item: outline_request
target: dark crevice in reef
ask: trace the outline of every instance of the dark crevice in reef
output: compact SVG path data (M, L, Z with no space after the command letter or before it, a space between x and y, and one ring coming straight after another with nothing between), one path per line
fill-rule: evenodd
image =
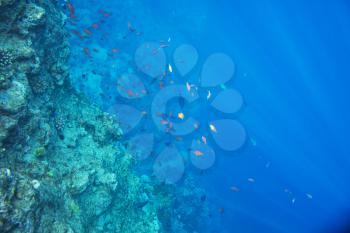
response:
M67 33L64 28L65 18L55 1L44 1L0 0L0 225L0 232L56 232L60 233L81 232L193 232L195 227L186 228L177 217L197 219L205 212L199 193L193 186L189 185L187 190L177 190L178 195L171 195L173 187L157 183L147 176L137 177L130 168L133 162L132 157L117 143L122 134L115 119L102 111L82 96L76 94L69 84L69 71L67 63L69 55L69 44L67 40ZM175 201L179 203L192 203L191 211L180 204L174 205ZM179 195L183 191L187 195Z

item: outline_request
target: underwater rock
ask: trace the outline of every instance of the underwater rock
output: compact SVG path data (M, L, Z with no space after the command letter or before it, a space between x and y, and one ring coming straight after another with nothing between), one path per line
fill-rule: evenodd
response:
M71 182L69 188L71 194L79 194L85 191L90 181L89 180L89 173L84 171L81 171L74 173L71 178Z
M43 8L31 3L26 5L24 13L22 13L21 17L18 21L17 25L20 34L26 35L28 34L30 29L44 24L45 18L45 11Z
M2 141L6 138L7 138L9 130L14 127L17 123L17 120L14 119L4 115L0 115L0 147L2 143Z
M15 225L18 230L17 232L33 232L34 228L34 211L37 207L38 203L37 202L34 188L29 179L14 173L10 169L6 168L1 168L0 171L0 232L8 232L12 230Z
M15 81L14 80L11 87L5 91L0 91L0 110L2 110L11 113L17 113L20 109L24 107L27 101L27 93L28 87L26 84Z
M13 4L16 0L0 0L0 7L3 7L4 6Z
M83 215L85 215L89 220L91 217L95 217L98 216L108 209L109 206L112 202L112 195L107 190L99 188L100 189L93 190L88 193L87 194L82 196L81 201L81 205L84 211L83 210Z

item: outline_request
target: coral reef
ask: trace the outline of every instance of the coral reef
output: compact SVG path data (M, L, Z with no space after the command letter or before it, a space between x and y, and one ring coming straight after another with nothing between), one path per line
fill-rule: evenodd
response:
M203 209L203 204L198 196L199 192L189 186L181 194L173 195L173 187L162 184L156 184L149 176L138 177L131 168L134 161L131 156L119 142L122 133L115 118L101 110L71 88L68 77L69 71L67 63L69 55L69 48L63 15L56 1L46 1L28 2L21 0L0 0L0 164L0 232L56 232L61 233L96 232L130 232L134 233L171 232L193 232L195 227L185 228L180 218L196 218L200 215L197 211ZM194 209L188 209L180 204L190 201L199 200L195 202Z

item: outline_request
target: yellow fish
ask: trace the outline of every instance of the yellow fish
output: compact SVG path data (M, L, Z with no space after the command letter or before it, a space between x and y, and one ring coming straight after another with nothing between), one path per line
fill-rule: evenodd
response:
M182 120L186 117L185 116L181 111L179 114L178 112L178 118Z
M209 127L212 132L217 133L217 129L216 128L213 124L209 124Z

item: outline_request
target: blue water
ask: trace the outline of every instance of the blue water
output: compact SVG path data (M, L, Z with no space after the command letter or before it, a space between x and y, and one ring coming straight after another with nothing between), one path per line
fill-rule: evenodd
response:
M231 118L239 120L245 128L247 136L244 146L234 151L226 151L214 143L209 143L216 154L215 164L202 172L193 166L187 165L185 173L190 173L198 179L200 187L205 188L212 213L212 232L291 232L335 232L350 220L350 149L349 144L350 120L350 5L345 1L320 2L288 1L198 1L126 1L122 5L118 0L74 2L78 14L87 18L86 23L80 22L82 27L102 19L97 9L103 9L111 13L88 40L81 41L76 39L72 42L78 48L73 53L76 64L88 62L82 48L89 48L92 54L93 44L109 49L116 47L133 58L135 50L144 42L171 39L170 47L164 49L169 61L176 47L184 43L193 45L198 51L198 62L191 74L185 77L177 77L174 70L175 83L195 82L200 74L201 66L210 54L221 51L233 59L236 69L232 80L226 83L224 88L234 88L242 94L245 104L239 112L227 115L206 107L205 98L193 104L187 112L198 118L200 122L208 122L214 119ZM103 94L113 96L97 101L106 109L121 102L115 92L106 88L114 85L119 72L117 67L112 73L110 60L102 64L90 57L90 67L105 73L101 84ZM147 97L141 102L125 101L125 103L139 109L148 106L152 100ZM156 127L141 121L146 131L159 135ZM127 22L143 33L137 36L127 30ZM185 136L180 149L190 144L193 137ZM160 153L164 140L155 142L155 152ZM144 84L152 95L159 88ZM194 133L197 137L204 133L211 142L210 131ZM134 62L124 65L136 70ZM220 88L213 88L213 95L219 94ZM79 7L90 10L79 14ZM170 142L176 144L173 137L168 137ZM87 93L95 99L93 91ZM233 186L240 190L233 191ZM152 164L148 159L145 163ZM147 78L140 75L142 80Z

